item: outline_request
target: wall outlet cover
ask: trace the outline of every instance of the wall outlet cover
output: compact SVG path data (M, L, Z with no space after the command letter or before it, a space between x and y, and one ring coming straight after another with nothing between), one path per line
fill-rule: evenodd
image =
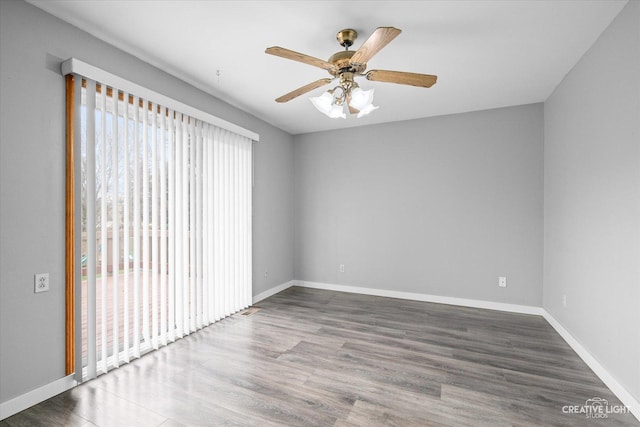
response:
M34 292L36 293L45 292L49 291L49 273L42 273L38 274L35 274L34 279Z

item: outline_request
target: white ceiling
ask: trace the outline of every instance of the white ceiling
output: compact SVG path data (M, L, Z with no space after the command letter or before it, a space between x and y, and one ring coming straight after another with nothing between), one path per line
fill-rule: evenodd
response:
M288 132L295 134L539 102L543 102L624 6L628 0L606 0L396 1L254 1L28 0L32 4L157 67ZM355 28L360 35L353 48L358 48L375 28L381 26L394 26L404 31L369 62L368 68L416 72L438 75L438 83L429 89L378 82L359 81L363 88L375 88L375 103L381 107L365 118L330 119L316 110L305 95L284 104L276 104L275 98L312 81L329 76L325 70L263 53L268 46L280 46L323 59L342 49L335 39L336 32L344 28ZM326 87L310 92L314 97L323 92Z

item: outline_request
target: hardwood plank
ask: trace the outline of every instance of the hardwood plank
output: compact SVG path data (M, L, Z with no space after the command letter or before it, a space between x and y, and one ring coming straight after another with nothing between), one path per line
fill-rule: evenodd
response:
M66 427L85 426L89 421L75 414L71 411L57 404L56 401L48 400L36 405L29 409L0 422L3 426L12 427L28 427L40 425L55 426Z
M158 414L148 408L138 405L122 397L109 392L90 382L83 387L77 387L51 399L53 403L99 426L133 424L139 426L156 426L165 421L166 417Z

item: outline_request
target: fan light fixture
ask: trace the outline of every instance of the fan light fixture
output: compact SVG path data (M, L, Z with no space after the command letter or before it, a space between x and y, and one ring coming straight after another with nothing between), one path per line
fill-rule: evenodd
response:
M339 86L325 92L318 97L311 97L310 100L315 107L321 112L331 118L341 118L346 119L346 115L344 111L345 104L347 104L351 113L356 114L360 118L367 115L380 107L372 105L373 99L374 89L366 90L362 90L353 80L353 76L343 75Z

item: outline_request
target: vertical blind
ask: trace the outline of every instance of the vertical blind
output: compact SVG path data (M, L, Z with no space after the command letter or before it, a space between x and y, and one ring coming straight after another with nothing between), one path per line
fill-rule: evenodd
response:
M252 139L110 85L76 74L74 78L74 123L76 167L80 177L76 186L80 217L76 219L76 242L82 250L76 250L81 279L76 288L76 367L83 366L82 380L93 378L150 350L158 348L251 305L252 259Z

